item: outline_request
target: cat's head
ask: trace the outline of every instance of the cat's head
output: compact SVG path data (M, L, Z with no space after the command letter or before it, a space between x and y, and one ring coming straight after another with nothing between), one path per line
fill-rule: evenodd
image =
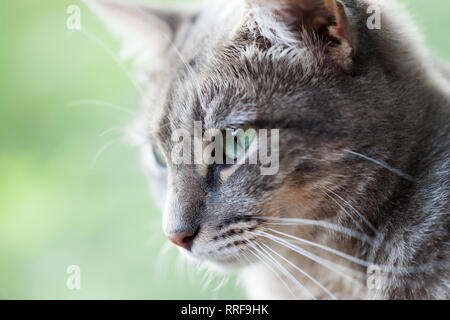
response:
M385 168L404 169L401 159L406 147L402 142L408 133L398 129L411 120L405 111L395 105L394 91L402 90L390 82L390 74L397 72L394 59L398 57L394 41L384 40L379 30L369 30L367 21L375 11L368 11L369 4L364 1L306 0L256 0L208 1L203 5L164 6L138 5L96 0L101 12L115 29L132 41L146 57L142 69L148 75L142 113L139 120L144 138L144 154L151 169L152 182L159 201L164 207L164 230L168 237L192 256L222 265L239 265L255 260L252 253L275 244L273 230L288 234L301 232L307 240L332 231L313 222L322 221L359 231L371 232L371 221L376 221L376 203L384 198L398 178ZM256 130L242 144L243 152L236 152L239 138L225 145L225 158L232 158L234 164L195 162L196 142L208 129L217 129L222 135L249 128ZM271 163L242 163L243 158L261 147L260 130L268 130L268 147ZM184 143L190 142L184 152L193 152L182 161L174 161L173 155L183 135ZM289 218L304 219L305 224L293 226ZM360 218L351 208L350 203L364 213L365 219ZM270 174L263 174L263 168L276 168ZM200 141L200 153L208 143ZM174 138L175 131L183 133Z

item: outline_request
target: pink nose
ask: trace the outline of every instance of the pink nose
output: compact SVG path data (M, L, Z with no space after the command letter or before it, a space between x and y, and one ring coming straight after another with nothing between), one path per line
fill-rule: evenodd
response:
M167 236L170 241L176 245L183 248L187 250L191 250L192 243L197 233L179 232L178 233L174 233Z

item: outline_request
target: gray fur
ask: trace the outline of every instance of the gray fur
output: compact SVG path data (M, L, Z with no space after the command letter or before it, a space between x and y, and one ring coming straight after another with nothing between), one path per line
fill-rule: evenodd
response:
M168 21L183 21L172 45L166 51L164 64L157 67L144 66L151 78L148 91L152 106L145 102L140 120L147 144L156 144L163 149L169 160L172 147L171 133L180 127L192 131L193 121L202 121L206 128L228 129L249 125L259 128L281 128L280 173L274 176L261 176L257 166L245 165L240 167L225 181L220 181L220 166L206 167L206 175L197 165L169 165L168 175L161 178L168 186L165 218L165 233L198 230L190 255L220 266L244 267L248 270L263 270L256 281L243 272L248 291L253 297L268 298L290 297L279 281L251 255L256 249L248 240L266 244L322 282L339 298L428 299L450 299L450 235L449 200L450 188L449 71L433 63L409 21L399 9L375 0L342 0L357 37L355 54L348 69L342 70L331 53L336 43L326 43L316 34L303 29L294 44L264 34L263 29L255 29L247 12L248 7L237 1L211 3L186 19ZM264 227L264 218L302 218L324 221L363 233L372 238L374 245L315 226L272 226L277 230L331 247L383 268L383 282L380 290L356 289L315 262L254 234ZM365 26L367 6L374 3L383 5L382 30L368 30ZM296 277L319 298L329 298L310 281L296 273ZM337 263L343 261L316 248L306 248ZM295 298L309 298L291 283ZM415 179L410 181L386 168L391 168ZM350 263L349 268L365 273L365 269ZM294 274L295 269L280 260L286 269ZM365 219L355 216L356 209ZM359 231L354 220L362 227ZM287 282L285 273L280 276Z

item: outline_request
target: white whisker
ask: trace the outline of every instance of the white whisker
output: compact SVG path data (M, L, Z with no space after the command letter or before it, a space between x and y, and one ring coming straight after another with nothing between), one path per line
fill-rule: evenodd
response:
M214 275L213 275L211 270L210 269L206 269L206 271L204 271L204 277L202 277L202 282L204 282L201 290L202 292L206 292L206 291L212 282Z
M211 291L216 292L217 292L221 290L229 281L229 278L224 276L223 277L219 284Z
M340 203L330 195L325 192L322 193L329 198L338 205L341 209L353 222L358 228L362 233L363 231L363 229L360 223L357 221L356 220Z
M347 201L340 196L336 193L329 189L325 187L326 190L331 193L346 204L351 209L362 219L375 234L378 234L378 230L369 222L367 218L366 218L356 209Z
M294 294L290 288L277 272L262 258L252 251L250 247L250 249L249 252L253 254L257 259L258 260L262 262L269 270L270 271L276 276L287 289L294 298L296 298L295 294ZM270 259L269 262L271 262Z
M262 250L263 250L267 257L269 257L272 262L278 267L280 271L302 290L304 291L314 300L316 299L314 295L296 279L289 271L285 268L269 253L258 243L260 242L255 241L255 244Z
M103 137L111 133L116 131L118 132L122 132L124 135L125 137L125 133L126 133L124 129L123 128L115 127L113 128L112 128L105 130L99 134L99 137Z
M265 244L264 243L260 243L258 244L262 245L272 252L277 256L290 265L309 279L329 295L332 299L336 300L337 298L334 294L330 292L330 291L314 278L300 268L284 257L271 248Z
M361 283L357 281L343 272L339 270L346 270L347 272L354 273L354 271L349 269L317 256L304 249L294 245L283 239L272 235L265 232L253 233L256 235L262 236L271 240L290 249L295 252L321 265L335 273L345 278L363 288L366 288Z
M388 165L387 164L364 155L353 151L347 150L343 150L346 152L356 156L367 160L380 166L397 175L409 181L414 182L415 178L403 172Z
M266 229L273 232L274 232L278 234L294 240L302 243L305 244L319 248L323 250L334 254L355 263L365 267L369 267L373 265L374 265L374 263L370 263L342 252L328 247L317 243L313 242L297 237L272 229Z
M117 143L117 142L122 139L115 139L111 141L110 141L102 146L98 151L94 157L89 167L90 169L94 169L98 161L105 151L110 148L113 144Z
M278 270L282 270L279 268L284 268L276 261L272 261L274 260L267 256L252 243L248 240L246 241L253 247L248 251L250 252L260 261L276 276L287 289L291 295L295 298L296 298L296 296L292 291L290 287L278 273L273 269L271 265L266 262L263 258L267 259L270 263L272 263ZM256 252L258 253L256 253L251 250L253 248Z
M275 223L268 222L263 224L270 225L281 225L291 226L300 225L304 225L309 226L307 225L317 226L332 230L349 236L356 239L372 244L373 239L364 234L344 227L336 224L329 223L324 221L316 220L305 219L295 218L262 218L257 217L254 219L258 219L270 221L281 221L279 222Z

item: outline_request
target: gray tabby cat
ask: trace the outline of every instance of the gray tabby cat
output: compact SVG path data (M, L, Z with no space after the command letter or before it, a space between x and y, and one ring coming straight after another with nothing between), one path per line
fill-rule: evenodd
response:
M392 1L368 0L235 0L165 6L98 1L87 1L127 41L126 48L134 48L143 72L148 77L141 115L138 122L145 158L158 199L164 207L164 232L187 255L221 269L239 269L250 298L273 299L450 299L450 218L449 214L450 172L450 84L450 70L429 57L418 33L402 9ZM279 172L274 175L262 175L259 166L239 163L234 165L176 164L172 162L173 132L181 127L194 135L193 121L200 121L204 127L224 131L242 128L280 129ZM368 28L368 19L380 9L381 28Z

